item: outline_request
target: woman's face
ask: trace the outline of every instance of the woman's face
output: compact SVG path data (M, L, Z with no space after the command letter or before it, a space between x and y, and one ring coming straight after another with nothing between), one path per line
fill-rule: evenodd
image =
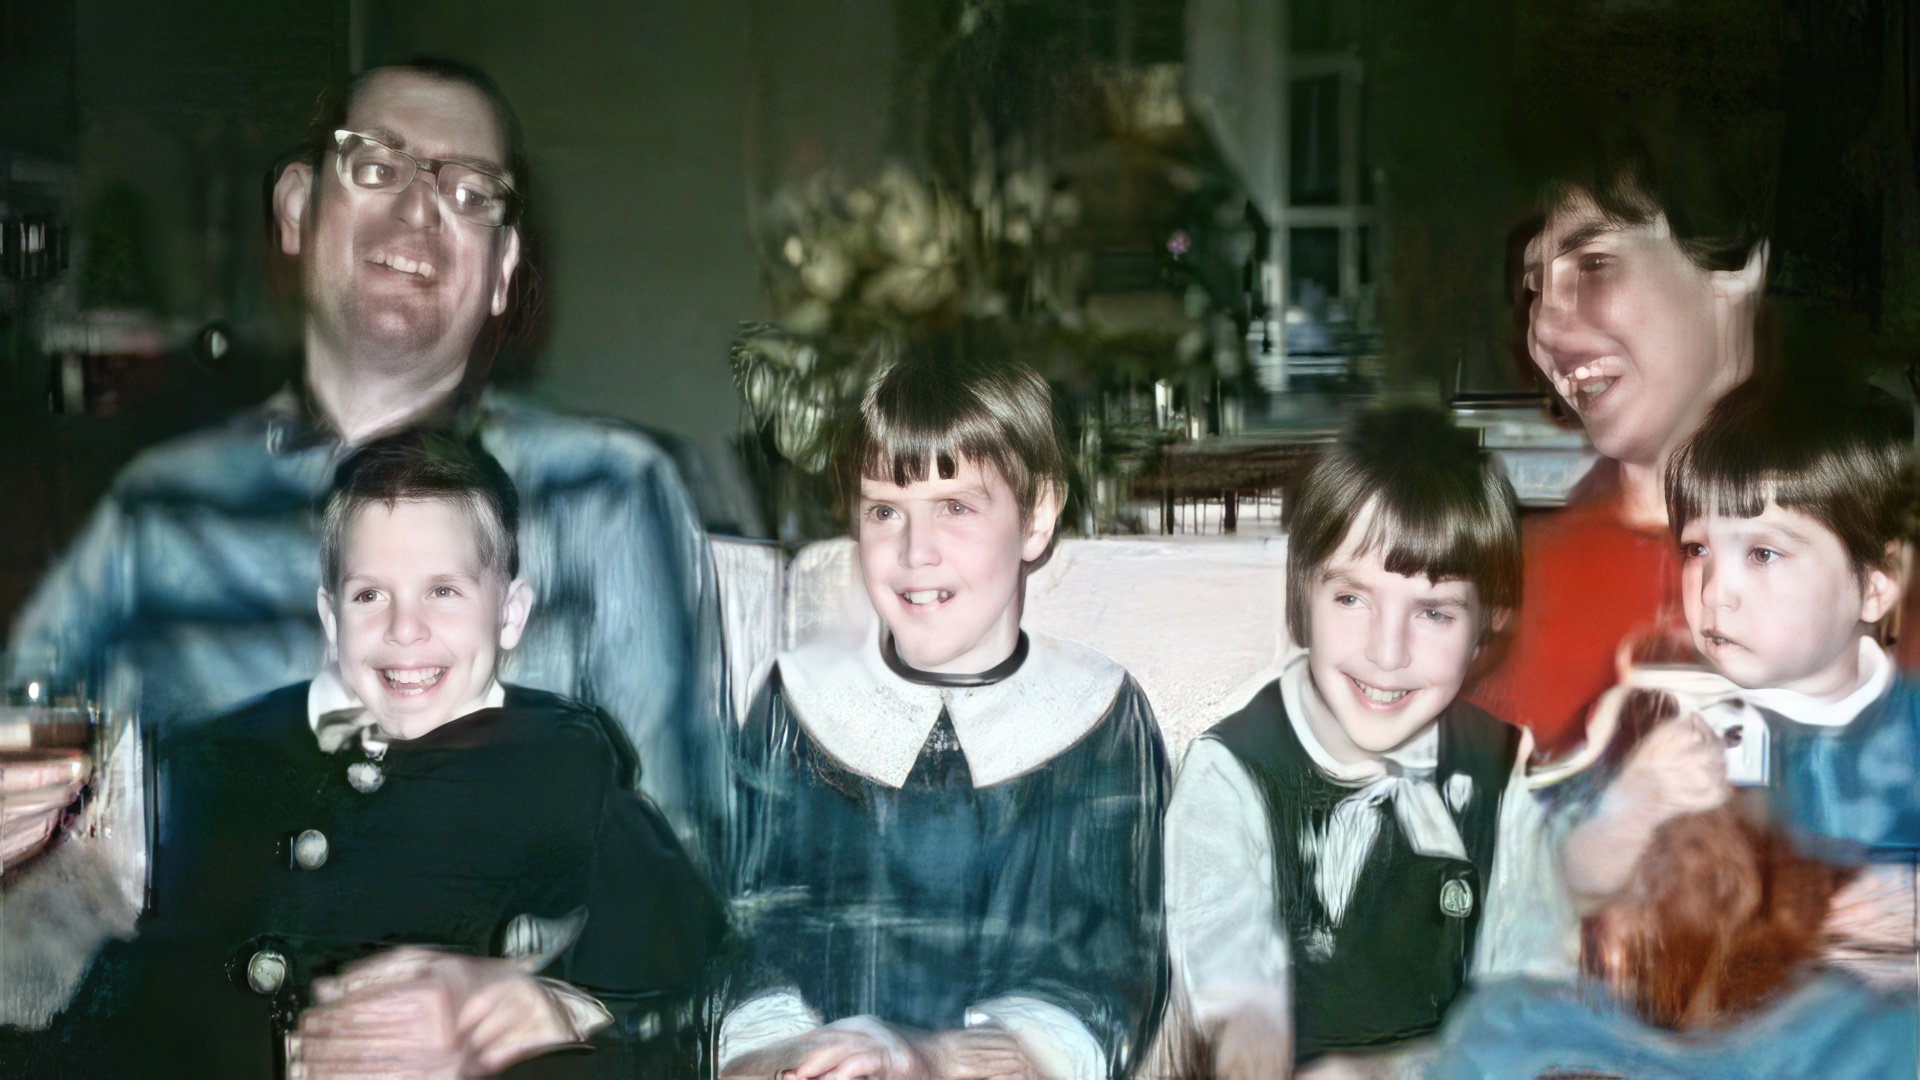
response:
M1699 269L1678 245L1664 216L1639 226L1608 219L1590 199L1578 196L1561 204L1526 250L1526 284L1530 297L1528 344L1533 362L1580 417L1594 446L1605 456L1627 464L1655 468L1698 426L1713 403L1752 372L1752 316L1764 255L1757 248L1752 267L1741 271L1718 272Z

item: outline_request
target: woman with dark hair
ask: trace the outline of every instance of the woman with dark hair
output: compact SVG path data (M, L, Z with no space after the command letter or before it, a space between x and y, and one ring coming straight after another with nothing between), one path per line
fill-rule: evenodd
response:
M1602 459L1572 491L1566 509L1526 524L1523 601L1501 654L1471 693L1476 705L1533 731L1542 752L1558 752L1581 738L1587 706L1616 679L1614 656L1621 642L1675 620L1678 558L1667 530L1662 480L1668 456L1698 427L1715 401L1755 374L1759 356L1756 341L1769 249L1765 234L1767 187L1749 166L1711 154L1704 141L1618 129L1596 135L1542 186L1542 224L1525 249L1521 278L1529 355L1542 375L1581 423Z

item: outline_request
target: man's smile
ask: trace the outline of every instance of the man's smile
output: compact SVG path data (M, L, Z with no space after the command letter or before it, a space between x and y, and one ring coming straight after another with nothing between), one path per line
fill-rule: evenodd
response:
M417 278L423 282L433 280L437 271L433 263L424 258L412 258L396 252L380 250L372 253L367 260L370 264L384 267L397 273Z

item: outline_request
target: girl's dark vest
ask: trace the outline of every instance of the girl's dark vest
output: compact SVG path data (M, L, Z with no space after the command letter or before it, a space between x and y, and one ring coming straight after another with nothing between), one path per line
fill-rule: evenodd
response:
M1356 790L1334 783L1315 767L1286 716L1278 680L1206 735L1223 743L1247 769L1265 801L1274 854L1276 918L1289 938L1297 1060L1304 1063L1332 1050L1389 1044L1433 1031L1464 984L1493 863L1500 807L1520 743L1520 731L1459 700L1442 715L1434 783L1444 795L1456 774L1471 778L1471 793L1463 807L1449 807L1470 859L1418 855L1401 833L1390 802L1379 805L1380 831L1338 927L1333 926L1313 883L1314 870L1301 841L1325 831L1336 805Z

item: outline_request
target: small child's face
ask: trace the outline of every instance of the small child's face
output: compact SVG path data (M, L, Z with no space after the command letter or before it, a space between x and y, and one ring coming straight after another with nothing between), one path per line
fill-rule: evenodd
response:
M1479 603L1474 585L1464 580L1436 581L1389 572L1379 545L1364 553L1352 550L1357 538L1364 535L1364 521L1356 523L1342 547L1324 566L1309 607L1309 669L1324 715L1309 706L1309 725L1332 756L1350 765L1402 746L1431 725L1458 695L1477 649L1480 634Z
M1897 588L1885 570L1869 570L1864 577L1856 573L1838 536L1813 518L1770 502L1757 518L1704 515L1686 524L1681 536L1683 609L1697 650L1721 673L1744 688L1787 688L1830 700L1843 697L1857 686L1858 639L1868 624L1884 616L1897 598Z
M461 505L443 499L362 506L346 526L338 597L320 589L320 616L337 654L340 674L391 738L412 739L482 707L501 653L517 645L530 608L532 593L524 581L504 582L483 563L473 521Z
M997 470L961 458L952 479L933 477L902 487L885 480L863 479L855 527L862 575L869 598L892 635L898 655L911 666L928 672L973 673L987 670L1011 654L1017 640L1025 563L1044 553L1053 531L1058 500L1047 493L1027 521L1015 494Z

